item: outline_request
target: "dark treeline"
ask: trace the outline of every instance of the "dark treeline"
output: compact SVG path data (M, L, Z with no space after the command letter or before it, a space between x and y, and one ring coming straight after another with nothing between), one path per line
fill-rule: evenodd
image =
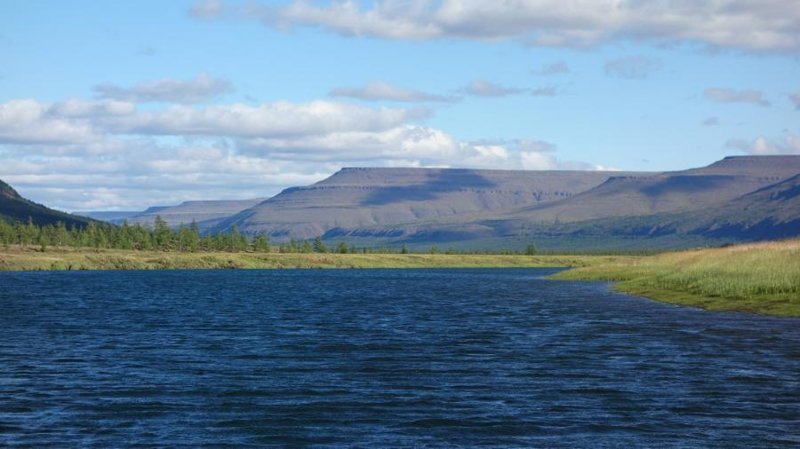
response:
M97 222L92 222L82 227L67 227L61 222L54 224L39 226L32 223L7 223L0 220L0 243L7 246L13 244L25 246L37 245L44 251L49 246L87 247L102 249L144 250L190 252L231 251L231 252L248 251L269 252L271 248L267 236L259 235L251 239L234 228L229 232L210 235L201 235L199 228L195 223L188 226L183 225L175 229L170 228L164 220L157 216L152 229L139 224L131 225L126 223L120 226Z
M435 245L423 250L412 251L405 245L398 247L360 247L341 241L330 246L320 237L310 240L293 240L273 246L267 236L261 233L251 237L242 233L234 226L230 231L212 234L202 234L196 223L172 228L160 217L156 217L152 229L138 224L130 225L126 222L120 226L94 221L83 227L72 226L68 227L62 222L39 226L30 220L26 223L8 223L0 219L0 245L36 246L43 252L49 247L63 247L155 251L196 252L240 252L323 253L406 254L414 252L420 253L467 254L536 254L536 248L531 244L523 251L505 250L483 251L464 251L451 248L441 251Z

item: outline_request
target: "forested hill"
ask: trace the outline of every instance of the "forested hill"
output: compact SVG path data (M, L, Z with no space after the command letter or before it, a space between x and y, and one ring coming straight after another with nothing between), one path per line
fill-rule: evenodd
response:
M93 220L85 217L70 214L52 209L23 198L15 189L8 184L0 180L0 219L11 223L18 222L26 222L31 221L35 224L40 226L62 222L68 227L83 227Z

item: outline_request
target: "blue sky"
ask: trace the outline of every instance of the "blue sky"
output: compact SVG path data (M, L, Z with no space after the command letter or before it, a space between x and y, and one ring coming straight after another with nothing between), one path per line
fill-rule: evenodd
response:
M631 1L609 0L426 1L332 2L141 1L131 2L0 0L0 177L36 201L67 210L137 209L187 200L265 197L289 186L312 183L345 166L439 166L514 169L614 169L660 171L705 165L730 154L800 154L800 3L795 0Z

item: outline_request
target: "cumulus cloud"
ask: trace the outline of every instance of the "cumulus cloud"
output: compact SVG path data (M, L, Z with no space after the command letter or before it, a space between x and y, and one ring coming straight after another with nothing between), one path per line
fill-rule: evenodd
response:
M747 154L756 155L761 155L800 154L800 136L790 135L785 137L783 141L775 142L770 140L763 136L761 136L751 141L740 139L731 139L726 142L726 148L735 149Z
M711 100L724 103L749 103L769 108L770 104L763 96L762 91L752 90L738 90L722 88L709 88L704 91L705 97Z
M226 80L212 77L202 72L195 79L187 80L165 79L141 83L128 88L109 84L101 84L94 87L95 92L99 98L141 103L150 102L167 102L189 104L201 103L227 93L232 92L233 88L230 82Z
M346 132L323 136L311 136L300 139L259 138L242 141L240 147L242 153L251 156L267 157L278 160L289 159L319 162L335 160L348 165L364 165L450 167L513 169L599 169L589 163L561 161L555 155L555 145L545 141L520 139L516 140L494 140L462 141L441 130L417 125L405 125L380 132Z
M657 44L691 42L715 48L726 48L753 51L790 52L800 51L800 8L784 0L726 0L668 1L578 0L566 2L559 0L515 0L500 2L489 2L478 0L416 0L412 2L399 2L395 0L379 0L363 6L355 0L340 0L323 3L295 0L281 6L249 5L240 10L242 16L261 21L267 26L283 30L295 27L317 27L341 35L413 40L448 39L464 39L487 40L514 39L540 46L585 47L617 40L653 42ZM201 17L219 15L218 2L205 1L192 7L190 14Z
M454 98L437 95L415 90L401 88L386 82L376 81L357 87L339 87L332 90L329 95L333 97L347 97L370 101L418 102L447 102L454 101Z
M533 72L540 75L548 76L565 74L570 72L568 65L563 61L559 61L554 63L542 66L539 70Z
M92 157L82 145L58 147L48 146L7 146L0 153L0 178L14 185L24 196L63 210L142 210L148 206L175 204L188 200L253 198L273 195L289 185L303 185L318 181L337 169L338 165L325 163L311 164L238 154L235 150L208 145L176 145L145 139L135 139L110 143L116 148L100 157Z
M89 109L102 109L106 107L94 105L90 103L74 104L46 104L30 99L13 100L0 104L0 144L7 143L39 143L43 144L74 143L88 142L98 137L91 124L75 118L79 117ZM59 109L67 114L59 114ZM115 109L111 105L108 109Z
M422 109L383 108L372 108L350 104L325 101L316 101L308 103L276 102L253 106L241 104L212 105L204 108L195 108L184 106L174 106L161 111L143 112L128 117L103 119L101 123L114 133L127 134L223 136L240 137L278 136L282 137L321 134L344 131L375 131L389 128L413 119L425 117L429 111Z
M316 101L307 103L275 102L253 106L241 104L223 104L201 107L173 106L158 110L140 111L131 103L108 100L73 100L57 103L46 103L33 100L14 100L0 104L0 143L70 143L94 141L105 135L132 134L136 135L252 137L269 136L276 137L319 135L347 131L377 131L392 128L409 121L426 117L430 112L420 108L376 108L329 101Z
M278 102L258 105L226 104L198 107L176 106L138 110L135 104L117 101L74 99L54 104L21 99L0 103L0 178L19 188L21 192L35 200L65 210L116 209L141 209L156 204L174 204L185 200L263 197L273 195L285 187L316 182L345 165L398 166L448 166L486 168L594 168L589 165L558 161L550 143L532 140L471 142L460 140L444 131L414 123L425 111L400 108L378 108L326 101L303 103Z
M531 170L552 170L558 167L557 161L553 155L547 153L529 152L521 152L521 164L524 169Z
M487 97L502 97L524 93L524 89L503 86L481 79L477 79L472 81L467 85L461 88L459 92L469 95Z
M443 131L422 126L404 125L385 130L369 132L365 131L338 132L325 135L307 136L300 138L259 138L243 140L240 145L244 154L308 160L320 160L365 161L374 164L386 159L418 160L423 159L429 164L450 160L458 156L458 142L452 137Z
M605 73L610 76L626 79L647 79L657 67L657 63L649 58L638 56L607 60L604 65Z

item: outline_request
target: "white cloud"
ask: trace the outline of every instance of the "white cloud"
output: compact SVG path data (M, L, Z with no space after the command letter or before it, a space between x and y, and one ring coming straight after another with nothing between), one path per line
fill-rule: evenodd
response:
M437 95L415 90L401 88L386 82L377 81L371 82L364 86L354 87L339 87L334 89L330 92L330 96L335 97L349 97L363 100L374 101L417 102L445 102L454 101L454 98Z
M0 103L0 178L10 183L33 200L65 210L114 209L142 209L153 204L173 204L187 200L265 197L293 185L305 185L324 178L344 165L397 166L427 166L517 169L523 168L574 168L575 164L556 160L551 143L535 141L464 142L441 130L413 123L425 110L397 108L377 108L327 101L304 103L277 102L253 106L234 104L197 107L177 106L139 110L134 104L116 101L75 99L57 103L17 100Z
M58 110L74 115L95 107L89 104L53 105L43 103L30 99L22 99L0 103L0 144L5 143L72 143L87 142L97 138L91 125L81 120L74 119L69 116L60 116Z
M647 79L658 66L656 62L648 58L640 56L634 56L617 59L612 59L605 62L604 67L605 73L610 76L626 79Z
M141 112L133 116L101 120L111 132L125 134L176 135L224 136L233 137L281 137L325 134L344 131L375 131L393 127L413 119L424 117L428 112L422 109L374 108L350 104L325 101L316 101L308 103L276 102L253 106L241 104L214 105L203 108L194 108L183 106L174 106L161 111Z
M302 138L272 139L250 139L240 142L240 151L247 156L268 158L272 160L293 160L297 161L341 163L353 166L362 165L487 168L502 169L570 169L593 170L599 167L584 162L562 161L555 156L555 145L548 142L536 140L501 140L461 141L445 132L434 128L412 125L406 125L380 132L352 132Z
M140 103L149 102L168 102L188 104L200 103L230 92L233 90L231 83L226 80L212 77L202 72L192 80L186 80L164 79L141 83L129 88L108 84L101 84L94 87L96 94L101 98Z
M317 160L355 160L375 162L384 159L407 158L421 158L426 157L432 160L442 160L455 156L456 143L454 139L442 131L421 126L405 125L386 130L369 132L365 131L339 132L323 135L311 135L303 137L247 139L241 142L242 151L249 155L259 155L263 157Z
M761 136L751 141L740 139L731 139L726 143L726 147L738 150L751 155L765 155L796 154L800 155L800 136L787 135L782 142L774 142L763 136Z
M765 107L769 107L770 105L769 101L765 100L761 91L753 90L738 90L722 88L709 88L704 91L706 98L719 102L728 103L735 103L737 102L753 104Z
M337 165L324 163L314 164L249 156L212 147L192 146L174 146L146 141L128 141L121 143L126 149L98 157L83 153L76 148L60 152L43 147L6 148L10 153L8 160L0 156L0 178L19 189L21 194L34 200L63 210L95 210L99 209L140 210L153 205L176 204L186 200L253 198L273 195L289 185L303 185L318 181L337 169Z
M363 7L354 0L343 0L321 3L304 0L295 0L280 6L254 6L250 4L241 10L241 15L262 21L265 25L280 29L296 27L318 27L334 33L349 36L366 36L390 39L426 40L452 38L486 40L515 39L542 46L579 47L595 45L617 40L662 43L693 42L716 48L727 48L754 51L800 52L800 10L792 0L687 0L665 1L591 0L512 0L500 2L490 2L479 0L416 0L408 2L393 0L379 0ZM191 10L195 16L207 17L219 14L219 8L205 6L213 2L205 2Z
M524 169L529 170L552 170L558 168L558 163L555 157L548 153L525 151L521 153L521 164Z
M108 100L70 100L59 103L46 103L28 99L0 103L0 143L84 143L97 141L108 135L144 135L254 137L279 137L329 134L348 131L380 131L398 126L409 121L428 117L429 111L422 108L376 108L330 101L316 101L307 103L275 102L253 106L241 104L222 104L202 107L176 106L145 111L139 110L131 103Z
M461 88L459 91L465 94L477 96L490 97L502 97L519 94L523 93L526 90L512 87L507 87L492 83L485 80L477 79L472 81L467 85Z

